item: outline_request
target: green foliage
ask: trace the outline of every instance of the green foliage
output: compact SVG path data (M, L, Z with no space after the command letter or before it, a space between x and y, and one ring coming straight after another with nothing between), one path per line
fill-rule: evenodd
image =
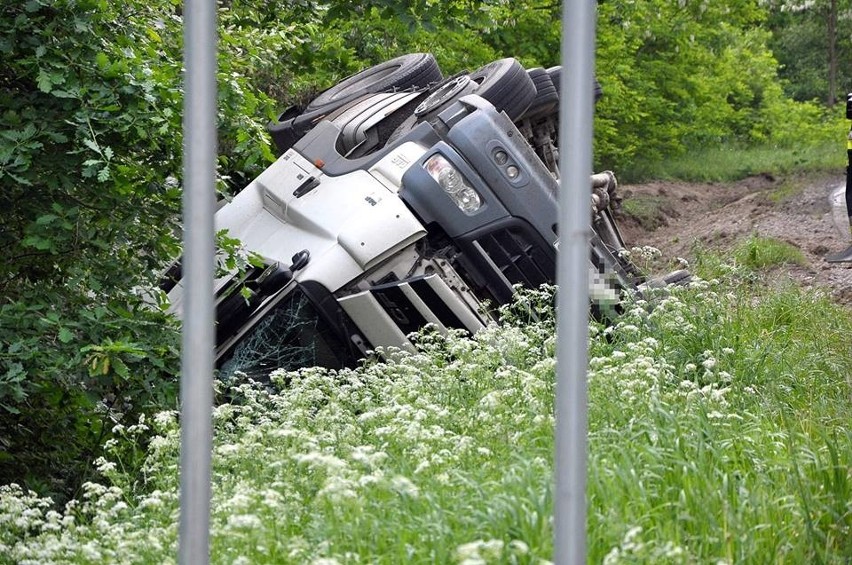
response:
M518 59L528 68L540 66L545 68L560 64L561 50L561 23L562 12L560 3L543 0L528 0L521 3L497 2L482 9L486 16L482 26L483 39L504 57L512 56Z
M789 243L772 238L753 236L741 243L734 251L734 256L739 264L755 270L786 264L805 264L805 259L801 250Z
M360 18L336 21L331 24L346 40L347 46L353 49L353 56L363 64L367 62L374 64L408 52L428 52L434 55L446 77L461 71L471 71L499 57L496 51L487 45L472 29L476 20L475 13L466 19L463 26L452 22L446 14L421 26L411 27L406 19L387 19L379 9L366 10Z
M806 2L790 0L775 0L770 2L771 8L767 24L772 33L769 45L779 61L779 73L786 94L795 100L802 101L816 100L825 103L829 96L829 20L832 4L836 7L838 19L835 42L838 72L835 96L841 101L845 93L852 91L852 74L848 73L852 65L852 37L849 32L849 27L852 23L852 3L848 0L821 0Z
M19 480L49 492L67 492L83 479L114 424L153 406L174 404L177 367L177 335L173 322L153 306L159 293L151 288L165 261L177 255L181 190L182 21L178 3L171 0L114 3L97 0L31 1L0 8L0 48L4 62L0 77L0 178L2 182L0 243L6 251L0 275L4 298L0 312L0 483ZM220 148L228 154L220 159L221 186L238 185L264 168L272 157L263 127L274 106L272 99L250 86L249 74L279 80L274 61L288 45L279 31L248 34L237 10L224 14L220 71Z
M820 136L833 132L837 133L835 139L817 142L817 136L811 137L813 141L807 144L792 144L788 146L768 145L747 145L740 143L701 146L679 155L666 157L662 161L638 163L623 171L619 178L631 182L646 179L677 179L696 182L723 182L732 181L755 175L768 174L776 176L785 175L822 173L843 171L846 158L839 141L845 136L845 131L827 124Z
M61 490L80 481L114 425L153 405L173 403L177 337L173 322L155 307L163 302L155 280L164 263L179 254L182 135L182 9L179 0L29 0L0 7L0 244L5 251L0 280L0 481L23 480L43 491ZM721 142L737 155L757 143L781 152L781 166L810 166L806 146L838 140L835 120L826 126L819 106L788 101L776 76L763 5L749 0L711 3L607 0L598 3L597 73L606 93L597 110L596 165L623 171L653 170L654 164L694 154L705 161L691 166L703 169ZM368 65L410 51L433 51L446 74L473 69L498 57L515 56L528 67L556 65L559 54L559 4L541 1L463 0L286 1L226 0L219 2L218 190L225 195L239 190L274 158L263 126L282 108L307 101L319 90ZM241 254L238 243L224 238L223 269L242 268L254 260ZM736 169L763 172L758 157Z
M0 373L4 374L0 412L0 480L22 479L52 492L77 484L115 421L174 396L167 375L174 374L175 335L162 314L148 308L132 290L152 275L175 249L176 212L181 194L176 185L181 140L172 133L180 124L179 64L168 64L155 26L148 26L159 15L174 19L172 3L127 5L83 0L58 2L34 1L4 7L0 19L0 48L5 62L0 87L0 177L3 181L0 243L7 252L0 271L4 300L0 308Z
M624 213L635 219L645 230L652 231L665 224L665 212L676 212L676 210L671 210L671 205L667 203L667 199L661 196L647 195L636 195L624 200L621 205Z
M210 557L216 563L303 563L335 560L341 562L535 563L552 558L553 469L555 384L553 288L522 293L516 303L502 310L504 324L489 326L473 337L428 329L417 337L417 352L339 372L315 369L273 375L279 390L243 385L231 391L231 402L215 408ZM753 562L844 563L852 549L850 405L849 313L819 295L789 289L768 291L742 282L738 268L727 264L723 281L702 281L626 305L624 316L613 327L589 326L588 562L596 563L748 563ZM177 541L179 423L174 411L163 411L116 432L126 441L111 442L98 465L104 481L85 485L81 496L61 512L49 512L50 502L14 486L0 487L0 561L115 561L128 554L142 562L160 563L173 557ZM145 450L137 450L138 435L150 427L155 435ZM142 457L142 473L134 474L130 462Z
M662 157L681 154L697 146L717 144L721 140L759 141L769 136L765 128L772 127L761 114L783 101L775 76L775 60L765 46L767 34L758 27L765 15L753 2L731 2L716 4L653 2L640 4L614 1L599 5L598 73L606 95L599 105L596 125L598 158L605 167L620 168L639 161L656 161Z

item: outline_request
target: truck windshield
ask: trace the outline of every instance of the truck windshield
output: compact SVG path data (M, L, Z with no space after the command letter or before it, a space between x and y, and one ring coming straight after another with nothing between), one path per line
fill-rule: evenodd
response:
M266 381L271 372L278 369L289 370L317 366L339 369L345 365L344 357L346 349L334 329L318 314L317 310L302 290L297 287L272 308L254 322L254 327L247 332L219 359L219 378L227 381L241 373L254 380Z

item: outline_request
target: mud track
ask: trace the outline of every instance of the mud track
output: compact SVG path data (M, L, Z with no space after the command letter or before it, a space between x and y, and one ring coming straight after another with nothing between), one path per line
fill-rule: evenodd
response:
M809 288L820 288L829 293L837 302L852 306L852 263L830 264L824 260L826 253L845 248L850 242L841 236L832 218L828 197L833 188L846 182L842 174L777 178L767 175L752 177L736 183L704 183L656 182L639 185L624 185L618 190L624 200L623 211L618 213L618 221L627 246L651 246L660 250L664 261L674 268L678 257L694 262L696 249L703 249L728 253L739 243L754 235L782 240L800 249L806 259L803 265L786 264L773 268L766 279L781 284L792 281ZM626 210L639 211L629 215Z

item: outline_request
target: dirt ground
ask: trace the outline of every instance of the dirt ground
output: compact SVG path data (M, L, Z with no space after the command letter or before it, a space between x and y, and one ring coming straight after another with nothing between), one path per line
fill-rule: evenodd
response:
M822 287L840 303L852 306L852 263L830 264L824 260L826 253L845 249L850 242L842 237L832 219L828 196L836 186L846 183L843 175L777 178L764 174L734 183L704 183L656 182L640 185L623 185L618 189L625 202L624 209L640 210L637 215L617 214L618 222L628 248L635 246L652 246L660 250L663 257L674 262L679 256L692 262L697 244L704 249L726 251L753 235L775 238L787 242L801 250L806 260L805 265L786 265L773 269L770 275L780 282L791 280L808 287Z

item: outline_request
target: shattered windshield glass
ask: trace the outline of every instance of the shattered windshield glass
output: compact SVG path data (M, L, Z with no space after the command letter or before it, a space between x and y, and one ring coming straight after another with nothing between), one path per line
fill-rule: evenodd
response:
M298 287L270 310L221 360L219 374L220 379L229 380L238 371L256 380L266 380L270 372L277 369L294 370L305 367L317 366L342 368L343 345L333 330L320 316L306 295Z

